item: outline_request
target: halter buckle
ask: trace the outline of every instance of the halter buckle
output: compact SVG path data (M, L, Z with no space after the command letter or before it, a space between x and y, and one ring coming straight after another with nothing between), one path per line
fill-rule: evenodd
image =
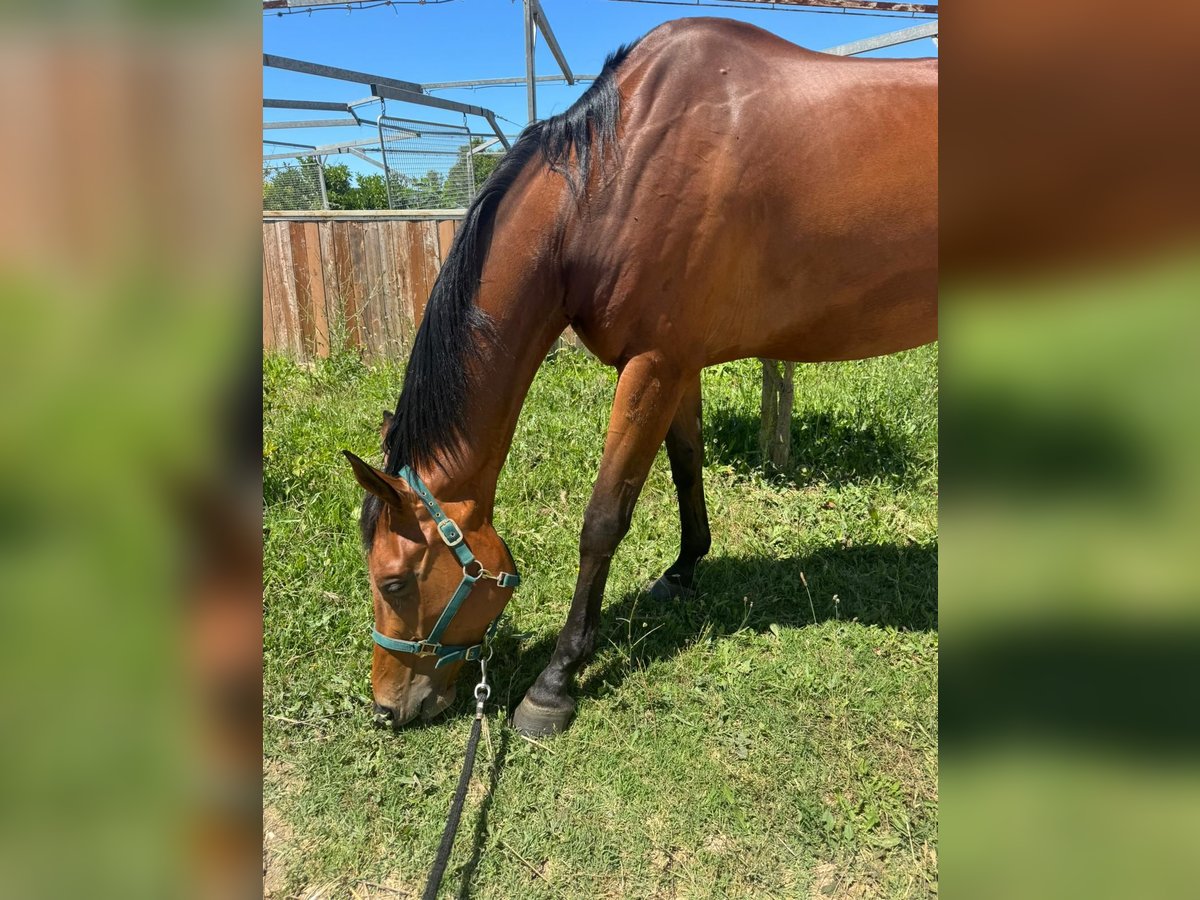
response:
M433 643L426 641L415 641L418 648L415 655L422 656L437 656L441 646L439 643Z
M437 523L437 528L443 540L447 546L453 548L463 543L464 537L462 532L453 520L446 518Z

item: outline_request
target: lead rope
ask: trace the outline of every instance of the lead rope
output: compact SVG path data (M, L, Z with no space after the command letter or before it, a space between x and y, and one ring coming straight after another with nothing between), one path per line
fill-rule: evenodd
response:
M487 657L480 655L481 681L475 686L476 711L467 745L463 767L435 860L421 900L435 900L446 868L456 835L467 790L473 770L482 725L485 701L490 697L491 690L487 680L486 665L490 652L490 647Z

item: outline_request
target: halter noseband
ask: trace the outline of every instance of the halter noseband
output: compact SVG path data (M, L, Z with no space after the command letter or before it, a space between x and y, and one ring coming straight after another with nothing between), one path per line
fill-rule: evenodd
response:
M410 466L405 466L397 473L419 497L435 522L439 534L463 568L463 578L427 639L413 641L390 638L372 628L372 636L375 643L388 650L422 656L433 655L437 657L435 668L461 660L475 660L481 657L484 644L495 632L499 619L492 620L481 643L473 645L447 645L440 643L440 638L471 591L476 582L483 579L493 580L501 587L515 588L520 582L519 575L506 573L493 574L487 571L474 555L466 543L462 531L453 520L446 516L428 488Z

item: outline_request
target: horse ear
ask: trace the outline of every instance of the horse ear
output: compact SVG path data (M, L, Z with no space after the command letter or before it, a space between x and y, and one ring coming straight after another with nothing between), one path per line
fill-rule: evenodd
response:
M384 409L382 421L380 428L381 448L386 457L388 448L387 445L387 437L393 421L393 412Z
M343 454L349 462L358 483L367 491L392 506L402 509L409 509L411 504L404 501L412 499L411 491L403 480L386 474L373 467L348 450L342 450Z

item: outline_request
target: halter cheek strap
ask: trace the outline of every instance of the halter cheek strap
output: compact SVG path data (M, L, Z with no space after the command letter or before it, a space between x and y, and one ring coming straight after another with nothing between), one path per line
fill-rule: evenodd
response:
M410 466L405 466L397 473L419 497L431 516L444 543L454 554L463 569L463 578L427 638L413 641L391 638L372 628L372 636L375 643L391 651L419 655L433 655L437 657L436 668L458 661L480 659L485 642L492 637L498 625L498 617L489 626L481 643L473 645L447 645L440 642L441 637L477 582L484 579L493 580L501 587L514 588L521 582L518 573L489 573L472 553L459 526L445 514L425 484Z

